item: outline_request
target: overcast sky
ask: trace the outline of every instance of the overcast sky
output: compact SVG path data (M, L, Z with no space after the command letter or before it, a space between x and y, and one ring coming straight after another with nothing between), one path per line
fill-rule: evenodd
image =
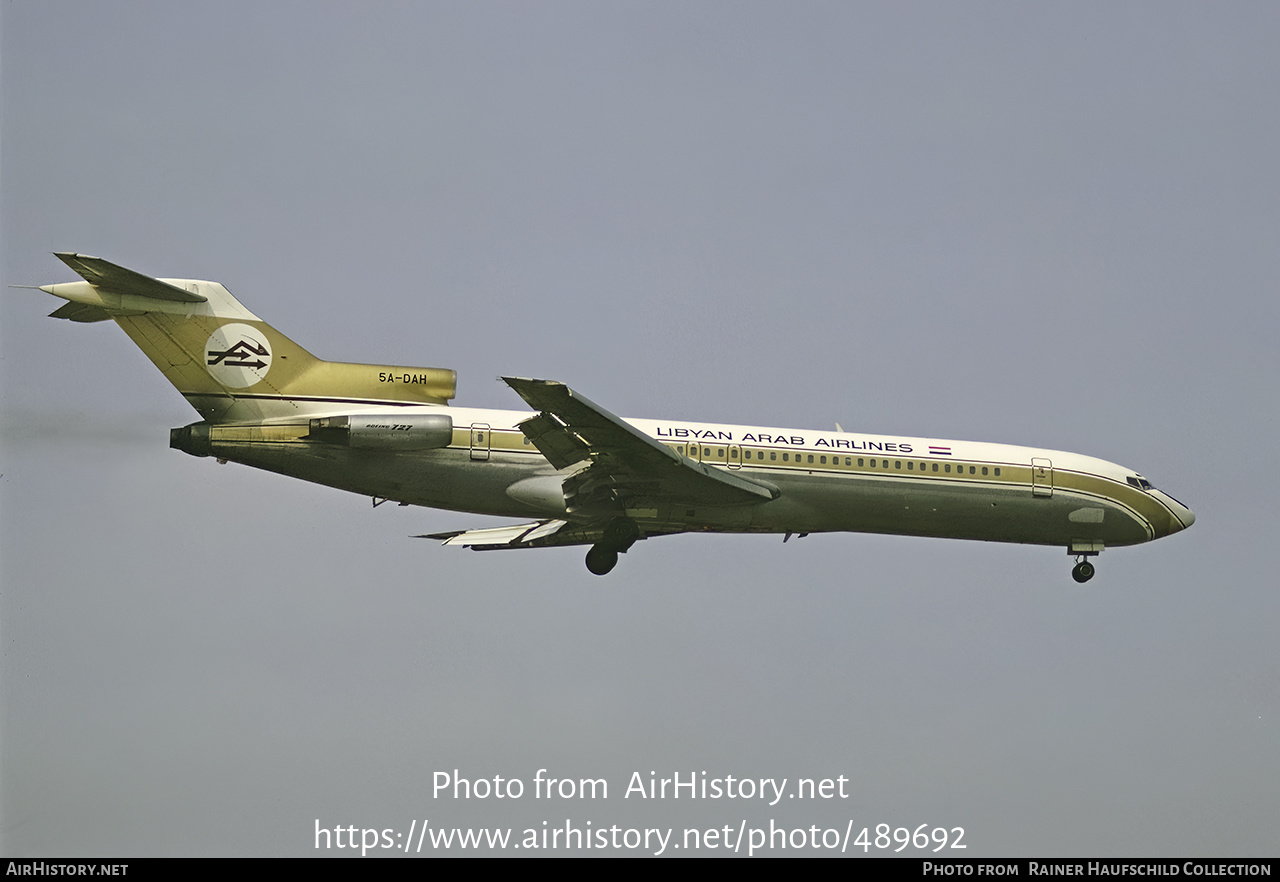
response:
M91 253L151 275L220 280L250 309L323 358L456 368L460 405L521 407L499 374L562 379L616 414L1006 442L1087 453L1137 469L1198 513L1190 532L1097 557L1098 576L1079 587L1063 549L861 535L671 537L637 544L607 579L590 576L578 548L476 555L408 536L502 521L392 505L167 449L168 430L198 418L116 327L45 319L62 302L34 290L0 294L3 431L0 455L0 663L3 679L0 853L11 856L314 855L314 825L407 830L409 825L696 827L964 827L967 856L1275 856L1280 819L1280 661L1275 449L1280 308L1280 8L1273 3L113 3L13 0L2 5L2 282L41 285L75 279L50 251ZM631 772L747 778L848 777L848 797L821 801L624 799ZM608 799L563 801L432 798L434 772L532 780L541 767L555 777L607 779Z

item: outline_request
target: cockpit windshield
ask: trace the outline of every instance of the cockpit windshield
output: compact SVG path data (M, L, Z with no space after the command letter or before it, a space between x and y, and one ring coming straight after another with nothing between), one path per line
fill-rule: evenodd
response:
M1149 491L1154 489L1153 485L1146 479L1139 475L1131 475L1127 477L1127 482L1131 485L1145 491Z

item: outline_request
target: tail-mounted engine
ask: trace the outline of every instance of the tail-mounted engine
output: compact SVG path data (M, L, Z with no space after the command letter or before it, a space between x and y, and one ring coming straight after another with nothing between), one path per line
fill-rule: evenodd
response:
M346 415L312 419L303 424L217 425L202 422L171 430L170 446L196 456L222 456L231 446L294 443L300 442L337 445L356 449L406 451L445 448L451 443L453 428L451 416L447 414L397 414L369 414Z
M358 414L310 419L310 431L305 440L336 444L354 448L392 450L417 450L443 448L451 444L453 427L451 416L447 414Z

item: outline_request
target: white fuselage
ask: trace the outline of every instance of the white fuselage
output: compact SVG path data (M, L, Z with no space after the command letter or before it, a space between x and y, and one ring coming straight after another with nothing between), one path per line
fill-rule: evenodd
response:
M646 533L692 531L794 533L853 531L1058 545L1081 553L1140 543L1187 528L1195 519L1190 509L1146 483L1133 471L1100 459L1071 453L1001 444L631 418L625 421L684 456L769 484L781 491L776 499L753 506L688 506L675 502L627 511ZM516 426L529 412L454 407L396 408L396 412L447 413L453 420L453 438L446 448L421 451L315 450L312 444L215 443L212 455L375 497L440 508L512 517L557 517L566 515L559 484L574 468L557 472Z

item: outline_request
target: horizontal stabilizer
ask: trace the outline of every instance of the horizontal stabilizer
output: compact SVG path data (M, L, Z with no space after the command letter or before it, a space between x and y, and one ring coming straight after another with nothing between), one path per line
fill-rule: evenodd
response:
M101 307L92 305L73 302L69 302L50 313L50 317L70 320L75 322L88 323L110 320L111 314Z
M54 252L56 256L94 287L116 294L126 294L154 299L188 303L205 302L208 298L96 257L74 253Z

